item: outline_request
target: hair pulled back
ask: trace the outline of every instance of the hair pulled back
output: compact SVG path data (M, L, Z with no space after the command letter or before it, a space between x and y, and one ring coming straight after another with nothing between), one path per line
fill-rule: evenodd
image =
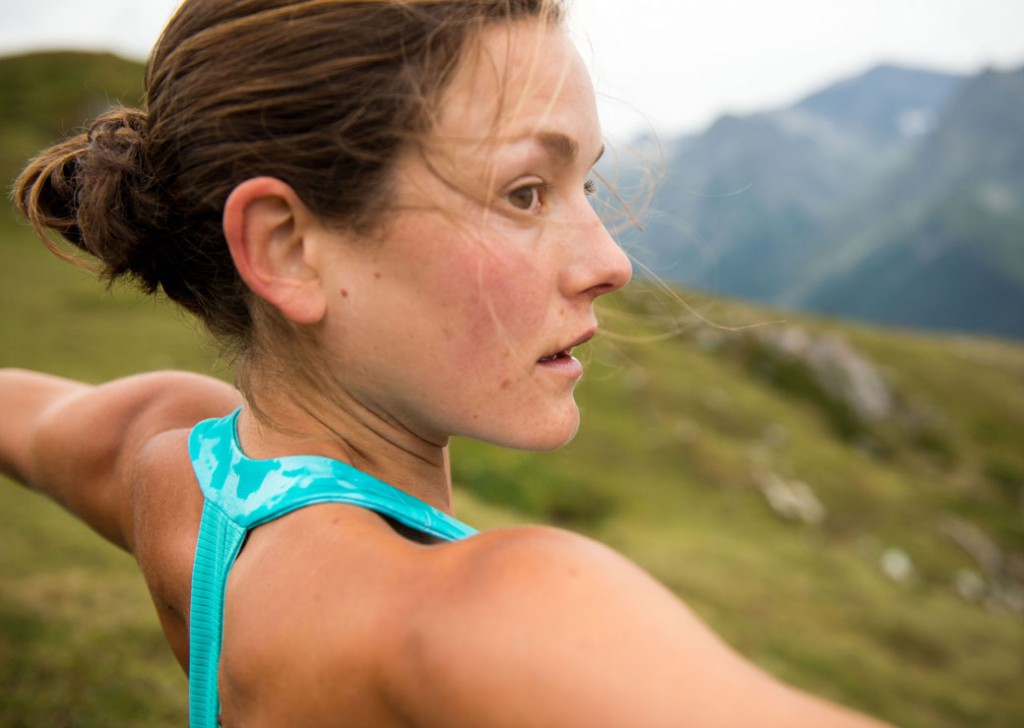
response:
M365 231L387 212L386 180L399 152L429 130L432 114L468 40L486 23L534 17L556 22L562 17L561 0L186 0L174 15L150 56L147 69L145 111L118 107L97 118L87 131L41 153L26 168L16 184L15 203L47 245L62 254L46 234L49 229L100 261L102 274L111 281L126 275L151 293L160 288L172 299L199 317L220 341L244 353L253 341L253 322L263 318L233 264L222 231L222 212L229 193L244 180L265 175L287 182L316 216L335 225Z

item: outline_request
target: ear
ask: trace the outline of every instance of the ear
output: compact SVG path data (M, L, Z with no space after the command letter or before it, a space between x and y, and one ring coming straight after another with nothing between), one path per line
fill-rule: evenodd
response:
M326 305L308 234L317 222L289 185L275 178L259 177L247 180L233 189L226 202L223 215L223 230L234 262L242 278L251 290L276 308L290 321L300 324L314 324L325 316Z

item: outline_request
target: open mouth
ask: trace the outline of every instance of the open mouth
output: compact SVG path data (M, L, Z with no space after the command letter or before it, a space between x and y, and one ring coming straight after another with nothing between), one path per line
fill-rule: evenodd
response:
M571 349L567 349L552 355L544 357L538 360L540 363L544 363L556 361L562 359L566 359L571 357Z
M563 360L567 360L572 358L572 350L576 347L586 343L594 336L595 331L593 330L588 332L561 350L545 356L539 359L538 363L542 364L556 362Z

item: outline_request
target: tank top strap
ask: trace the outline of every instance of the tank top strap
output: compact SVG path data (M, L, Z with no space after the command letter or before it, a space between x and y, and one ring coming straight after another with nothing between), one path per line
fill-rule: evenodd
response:
M262 460L248 458L242 451L237 439L236 426L239 409L227 417L201 422L193 429L189 444L191 458L201 488L207 500L217 504L231 520L248 529L253 528L306 505L328 502L341 502L368 508L394 519L413 529L443 540L455 540L475 534L475 530L424 502L344 463L326 457L302 455Z
M191 728L215 728L219 721L218 671L223 627L224 596L228 574L250 530L300 508L321 503L347 503L378 512L412 529L447 542L474 535L477 531L414 497L344 463L320 456L293 456L261 460L248 458L242 451L237 438L236 422L240 409L224 418L203 421L194 427L189 438L189 455L205 500L193 568L189 628L189 711Z
M207 502L203 510L193 569L189 621L189 728L214 728L219 725L220 708L218 682L219 659L222 645L224 596L228 574L244 542L247 530L230 520L219 508Z

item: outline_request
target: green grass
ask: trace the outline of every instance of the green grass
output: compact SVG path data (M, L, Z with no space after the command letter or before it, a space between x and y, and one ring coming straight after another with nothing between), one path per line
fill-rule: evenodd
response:
M165 727L186 725L187 685L160 633L144 587L131 557L101 542L98 537L51 504L4 481L0 502L3 506L0 559L0 725L12 727L141 725Z
M1003 607L965 601L952 586L960 571L979 567L942 532L951 516L971 522L1019 560L1024 546L1024 346L997 341L935 337L780 314L687 293L693 308L718 323L736 327L788 318L811 333L837 332L881 370L900 400L900 416L874 426L838 427L833 403L799 377L767 374L748 332L711 329L671 297L637 287L606 308L606 326L623 337L605 336L590 347L587 376L578 391L584 426L573 444L554 454L517 453L460 440L453 451L460 517L482 528L542 520L580 530L618 548L673 589L734 647L785 680L911 728L1024 725L1024 620ZM185 725L185 680L169 653L131 558L108 546L52 504L5 481L0 482L0 726ZM154 368L176 367L229 376L194 325L169 307L118 288L108 292L87 273L56 261L6 209L0 211L0 366L30 367L95 382ZM757 474L766 470L810 484L828 512L819 526L783 521L769 509L757 486ZM23 130L0 138L0 173L10 180L16 170L2 160L22 159L44 141ZM902 585L885 578L878 564L887 549L902 549L914 561L914 576Z

